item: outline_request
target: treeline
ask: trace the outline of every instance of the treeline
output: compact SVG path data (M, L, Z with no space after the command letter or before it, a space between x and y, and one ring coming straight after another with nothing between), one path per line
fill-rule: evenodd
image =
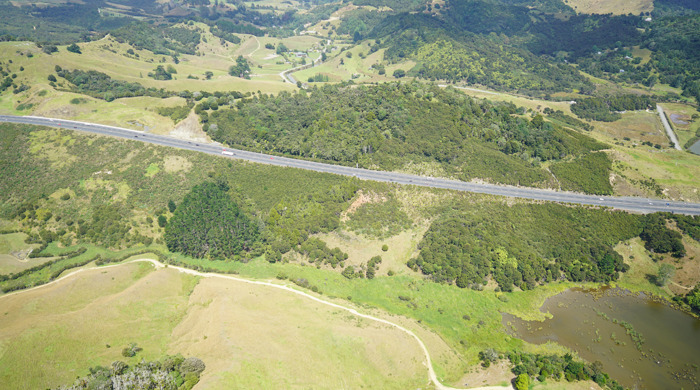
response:
M114 30L110 31L110 35L117 41L121 43L126 42L138 49L148 50L156 54L166 55L189 54L195 54L196 46L200 43L201 37L200 32L195 29L191 29L182 27L172 27L155 25L144 22L134 22L130 24Z
M605 282L617 280L620 272L626 271L628 267L613 249L618 242L639 235L642 227L641 217L627 213L602 210L589 210L552 204L540 205L516 205L509 207L500 207L495 204L485 204L465 212L445 213L435 220L419 244L420 254L407 263L408 267L423 272L437 282L455 283L462 288L470 287L477 289L491 276L503 291L511 291L515 285L523 289L533 289L536 285L558 280Z
M548 380L561 381L562 379L571 382L592 380L602 387L614 390L621 390L625 389L603 371L602 362L587 363L576 360L568 353L563 356L557 355L545 355L514 351L502 355L490 349L478 353L483 366L487 367L506 357L512 366L511 372L517 376L515 383L516 389L527 389L529 383L533 383L535 379L540 382L544 382Z
M206 366L204 362L198 358L194 357L185 358L180 355L168 356L159 361L147 361L143 360L131 366L121 361L115 361L108 367L98 366L89 368L90 374L84 377L78 377L72 385L60 386L56 390L103 389L150 389L173 390L190 390L198 383L201 373L205 370ZM132 349L141 350L132 345ZM133 357L128 354L124 357ZM131 348L127 346L126 351Z
M145 96L160 97L162 98L172 96L173 93L162 89L150 88L146 88L137 83L132 83L113 79L105 73L92 70L86 71L76 69L74 70L64 70L57 66L57 75L64 78L74 86L71 90L80 93L96 98L105 100L109 102L119 98L128 97Z
M354 87L345 85L329 85L294 94L283 92L276 96L261 95L239 101L236 109L219 110L202 116L206 131L214 140L239 147L274 152L350 165L378 166L384 169L397 169L410 162L438 162L449 172L467 180L474 177L489 178L500 183L530 185L548 181L547 175L537 166L537 162L583 155L606 146L586 136L567 130L536 117L531 121L519 116L525 112L513 104L475 100L453 89L445 89L417 82Z
M595 128L593 126L587 123L568 115L564 114L564 112L560 110L553 110L547 106L543 112L549 118L554 120L559 121L567 125L587 131L591 131Z
M598 97L579 99L576 103L571 105L571 111L581 118L592 120L610 122L615 121L621 118L620 111L627 111L653 109L656 103L656 98L652 96L636 95L627 94L629 95L612 96L603 98Z
M309 238L299 246L298 251L309 259L310 263L328 264L335 268L343 261L348 259L348 254L337 248L330 249L324 242L316 238Z
M174 123L178 123L187 117L194 106L194 103L189 102L188 104L183 106L167 107L160 107L156 108L156 111L159 115L171 118Z
M645 248L654 253L671 253L674 257L681 258L686 255L686 250L682 241L682 235L677 231L670 229L667 225L669 221L675 222L677 227L684 233L687 234L697 241L700 241L700 217L696 216L679 215L667 213L658 213L649 215L645 220L645 223L640 236L645 243Z

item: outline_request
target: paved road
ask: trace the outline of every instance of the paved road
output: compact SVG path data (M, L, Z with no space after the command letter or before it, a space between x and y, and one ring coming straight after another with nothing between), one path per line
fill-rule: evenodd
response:
M355 177L366 180L403 184L512 197L556 202L609 207L645 213L663 211L694 215L700 215L700 204L633 197L614 197L586 195L575 193L529 188L472 183L392 172L378 171L321 163L221 147L215 144L207 144L177 139L160 135L149 134L133 130L103 125L59 119L25 116L8 116L0 115L0 122L9 122L49 126L135 140L165 146L189 150L259 163L295 168ZM232 155L223 154L224 150Z
M682 149L677 138L670 125L661 106L657 104L657 110L658 112L664 127L670 139L673 143L676 150L682 151Z

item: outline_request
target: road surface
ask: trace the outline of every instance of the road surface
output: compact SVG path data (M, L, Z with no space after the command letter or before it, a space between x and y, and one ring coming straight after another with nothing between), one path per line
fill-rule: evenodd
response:
M200 143L111 126L60 119L26 116L14 116L0 115L0 122L7 122L56 127L140 141L154 144L216 155L226 158L240 159L258 163L295 168L355 177L360 179L461 191L554 202L608 207L644 213L663 211L693 215L700 215L700 204L693 203L634 197L620 197L598 196L531 188L473 183L392 172L378 171L302 160L228 148L215 144ZM225 149L227 154L221 154Z
M661 119L663 125L669 138L674 145L674 148L680 151L683 151L679 144L679 142L669 123L661 106L657 104L657 110Z

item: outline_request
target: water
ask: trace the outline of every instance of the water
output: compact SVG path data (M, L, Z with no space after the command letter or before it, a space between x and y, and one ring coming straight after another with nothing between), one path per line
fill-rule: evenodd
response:
M700 140L699 140L694 143L694 144L690 146L689 150L693 153L697 155L700 155Z
M542 321L525 321L508 314L503 314L503 323L515 336L529 342L539 344L552 341L575 350L581 357L589 362L600 361L608 374L626 388L637 389L700 389L700 321L665 304L652 301L642 294L634 294L618 289L603 288L598 290L571 289L547 300L541 310L552 314L553 318Z

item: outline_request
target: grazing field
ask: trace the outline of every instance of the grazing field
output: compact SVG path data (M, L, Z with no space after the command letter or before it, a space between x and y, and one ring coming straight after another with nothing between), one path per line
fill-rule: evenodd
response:
M653 0L569 0L564 0L564 3L574 9L577 13L590 14L604 14L611 13L615 15L635 14L637 15L645 12L649 12L653 11Z
M113 267L85 270L77 277L71 277L38 289L0 298L5 312L0 321L3 331L0 341L3 347L0 357L0 378L7 388L41 388L70 383L75 377L85 375L88 367L125 359L130 365L143 358L149 360L176 353L199 357L208 365L201 382L203 387L248 386L341 388L346 387L411 388L427 386L428 382L422 351L412 338L395 328L359 318L284 291L227 280L194 277L169 269L155 270L151 263L132 263ZM133 342L144 349L134 358L121 357L121 349Z
M90 366L107 365L116 360L126 360L121 355L121 349L134 342L144 349L142 354L130 359L130 363L138 362L142 356L148 360L157 359L166 353L171 331L187 312L187 297L196 282L196 278L175 273L154 272L151 264L141 263L101 270L85 271L78 277L70 278L35 290L2 297L3 314L0 318L2 352L0 356L0 381L8 388L47 388L69 383L77 377L85 375Z
M639 144L646 141L655 144L659 144L665 147L669 146L669 141L659 117L657 111L635 111L622 113L622 119L612 122L595 122L596 129L601 132L609 138L618 141L626 141L626 143Z

